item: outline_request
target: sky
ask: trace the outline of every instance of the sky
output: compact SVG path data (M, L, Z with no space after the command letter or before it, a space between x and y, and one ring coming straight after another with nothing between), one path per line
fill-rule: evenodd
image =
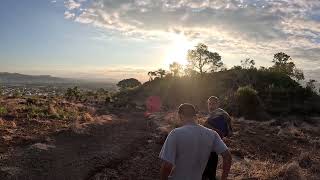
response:
M219 53L227 67L239 65L241 60L247 58L253 58L258 66L270 66L274 54L282 51L290 55L298 67L304 70L307 78L312 78L320 80L320 0L315 0L0 0L0 71L33 74L49 74L54 76L101 79L105 78L120 79L131 77L135 77L141 80L146 80L148 71L160 68L168 68L169 64L175 61L186 65L186 54L188 49L192 49L199 42L207 44L210 50Z

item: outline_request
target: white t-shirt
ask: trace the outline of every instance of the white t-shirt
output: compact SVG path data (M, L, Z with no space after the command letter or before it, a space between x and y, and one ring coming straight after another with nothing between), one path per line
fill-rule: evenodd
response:
M159 156L161 159L166 161L174 165L174 169L171 174L169 178L171 180L201 180L203 172L205 168L211 152L215 152L220 154L228 149L224 142L221 139L219 135L215 131L194 123L195 124L189 124L175 129L170 132L163 146Z

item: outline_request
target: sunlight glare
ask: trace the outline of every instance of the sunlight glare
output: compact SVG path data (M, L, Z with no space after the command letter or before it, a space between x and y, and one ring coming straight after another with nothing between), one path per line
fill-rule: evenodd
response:
M167 54L164 62L166 66L168 66L174 62L177 62L185 66L188 62L187 61L187 51L193 48L195 44L187 39L184 35L180 34L178 35L174 35L173 40L171 44L168 48L167 50Z

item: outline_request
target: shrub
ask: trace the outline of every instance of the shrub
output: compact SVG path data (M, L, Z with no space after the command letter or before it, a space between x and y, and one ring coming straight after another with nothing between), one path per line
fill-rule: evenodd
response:
M249 86L245 86L243 87L239 87L235 94L237 103L239 108L240 114L241 115L242 115L247 119L253 119L257 120L261 119L266 118L264 110L261 102L258 96L258 92L256 90Z
M8 112L6 108L2 106L0 106L0 116L3 116L7 114Z
M33 105L30 105L26 107L27 117L27 118L31 119L32 118L39 118L46 117L46 110L45 108Z

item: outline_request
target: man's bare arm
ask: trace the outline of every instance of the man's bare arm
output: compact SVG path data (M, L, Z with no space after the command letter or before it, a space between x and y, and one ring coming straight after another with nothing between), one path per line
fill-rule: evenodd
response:
M230 171L231 166L232 158L231 154L229 150L227 150L221 154L223 159L223 172L221 178L221 180L227 180L228 175Z
M163 180L168 180L168 178L173 168L173 165L170 163L166 161L163 161L162 165L161 166L160 175L160 179Z

